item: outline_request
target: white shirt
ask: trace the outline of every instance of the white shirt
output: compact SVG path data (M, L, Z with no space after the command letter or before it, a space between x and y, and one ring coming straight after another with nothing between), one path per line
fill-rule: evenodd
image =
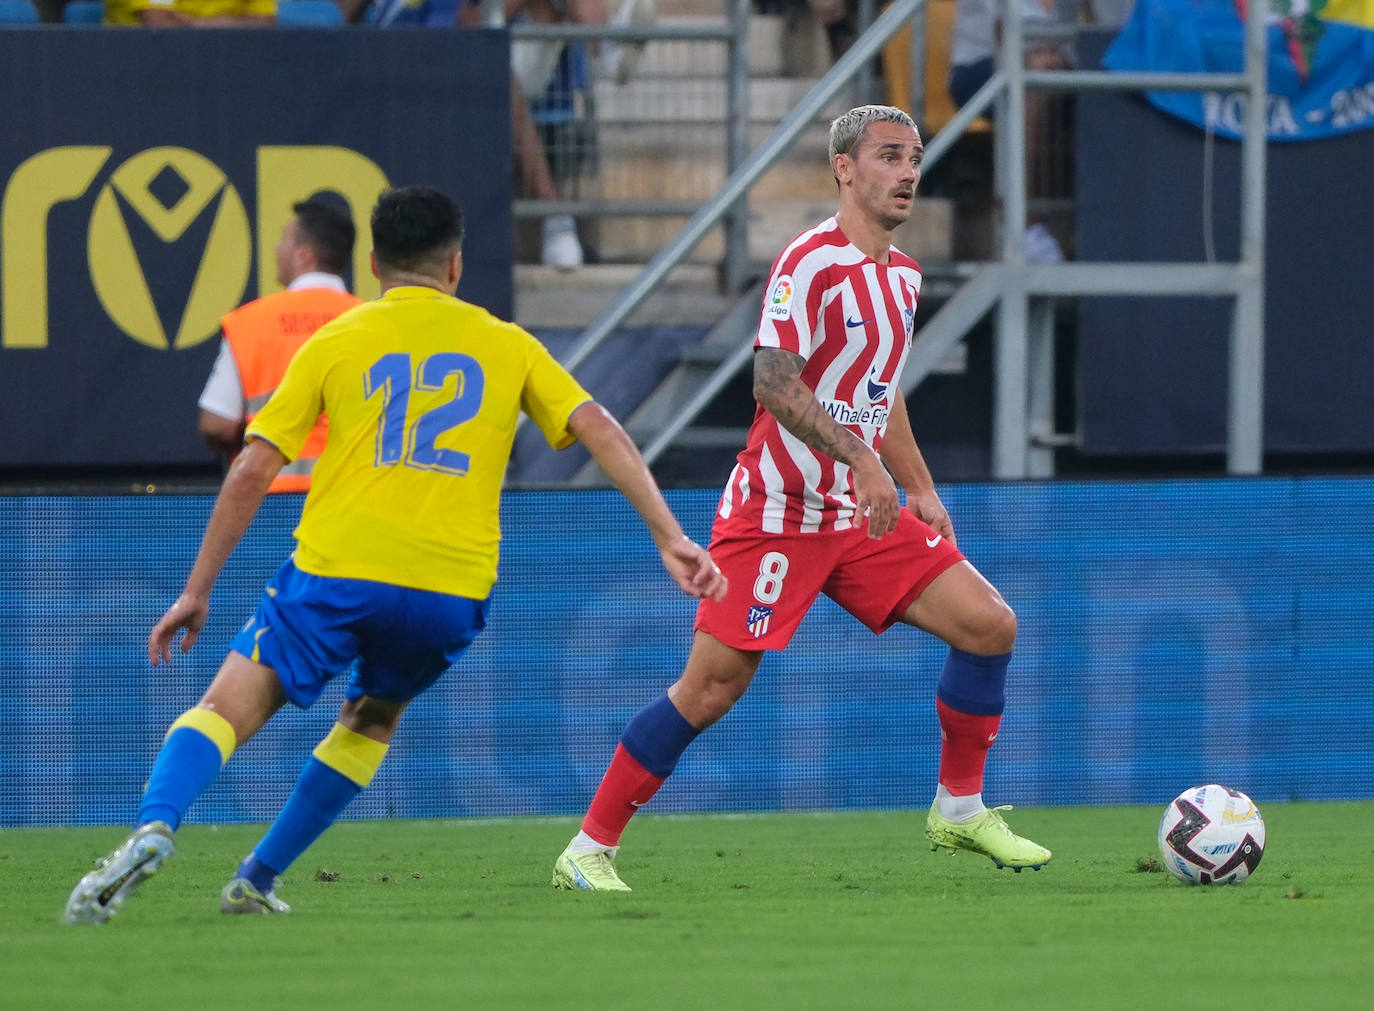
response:
M1001 15L1003 0L958 0L955 22L952 34L950 58L950 66L962 66L995 55L997 47L996 27ZM1020 0L1023 20L1052 20L1050 16L1038 0Z
M199 408L217 416L232 421L242 421L245 417L245 405L240 374L228 340L221 339L219 352L198 402ZM289 284L287 290L295 290L314 287L332 288L339 291L348 291L342 277L326 272L309 272L299 276Z

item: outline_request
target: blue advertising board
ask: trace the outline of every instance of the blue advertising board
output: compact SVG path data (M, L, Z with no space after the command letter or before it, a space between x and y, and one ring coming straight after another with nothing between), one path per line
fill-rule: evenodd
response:
M1163 804L1190 785L1220 781L1263 801L1374 797L1374 685L1367 674L1374 659L1374 480L1367 478L1257 478L1189 481L961 485L943 489L963 549L1016 609L1020 625L1001 733L990 757L985 793L989 802L1034 805ZM690 646L693 604L671 584L641 523L619 496L606 492L508 494L501 572L487 629L463 658L407 712L387 761L347 815L361 818L579 814L585 809L628 718L677 678ZM299 499L270 497L212 597L212 616L194 650L155 670L146 661L146 632L179 590L212 502L205 496L0 498L0 677L0 826L127 823L168 723L197 700L266 581L288 552ZM693 744L651 807L656 812L927 807L934 790L940 738L932 700L945 648L928 635L901 625L878 638L823 597L785 653L768 655L744 700ZM343 687L336 681L308 713L287 709L237 752L189 816L201 822L270 821L314 746L333 724ZM696 539L708 536L715 492L669 492L669 501Z

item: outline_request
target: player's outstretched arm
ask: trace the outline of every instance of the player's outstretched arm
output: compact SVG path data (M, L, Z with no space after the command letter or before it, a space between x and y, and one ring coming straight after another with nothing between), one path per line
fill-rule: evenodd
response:
M878 457L869 446L828 414L811 389L800 379L804 360L792 352L773 348L759 348L755 353L753 390L756 399L787 431L807 445L850 467L853 473L857 507L860 515L867 516L869 538L878 539L896 528L899 506L896 485Z
M276 447L259 439L253 439L234 461L225 479L205 531L197 557L181 594L149 633L148 654L152 665L171 661L171 643L179 630L186 629L180 648L183 653L192 648L207 617L209 594L221 570L255 515L269 486L286 461Z
M668 572L683 591L693 597L720 600L725 596L727 583L707 551L687 537L668 505L637 448L617 420L595 401L589 401L576 408L569 419L568 429L586 448L600 467L636 510L647 525Z

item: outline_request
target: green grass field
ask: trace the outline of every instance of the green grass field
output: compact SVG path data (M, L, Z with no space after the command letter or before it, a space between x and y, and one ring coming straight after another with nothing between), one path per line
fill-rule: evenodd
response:
M984 857L930 853L921 835L924 811L713 817L640 816L628 831L618 865L633 894L564 893L548 886L552 861L577 827L573 819L340 823L303 857L277 890L295 909L290 917L230 918L217 913L217 893L236 862L260 836L261 826L188 827L179 833L177 857L107 925L72 927L59 922L67 894L89 864L123 838L118 828L0 831L0 1008L354 1008L766 1008L1360 1008L1374 1006L1374 802L1266 804L1268 850L1254 878L1239 887L1197 888L1140 866L1155 856L1156 808L1025 809L1008 816L1013 828L1053 848L1055 860L1041 872L998 870Z

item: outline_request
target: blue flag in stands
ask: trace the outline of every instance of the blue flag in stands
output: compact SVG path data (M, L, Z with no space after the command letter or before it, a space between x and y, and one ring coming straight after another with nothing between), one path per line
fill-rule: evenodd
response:
M1304 141L1374 127L1374 0L1270 0L1266 21L1268 52L1267 138L1271 141ZM1132 16L1104 56L1104 66L1113 71L1240 72L1244 69L1244 0L1138 0ZM1242 135L1247 96L1242 91L1150 92L1146 96L1154 106L1219 135L1239 139Z

